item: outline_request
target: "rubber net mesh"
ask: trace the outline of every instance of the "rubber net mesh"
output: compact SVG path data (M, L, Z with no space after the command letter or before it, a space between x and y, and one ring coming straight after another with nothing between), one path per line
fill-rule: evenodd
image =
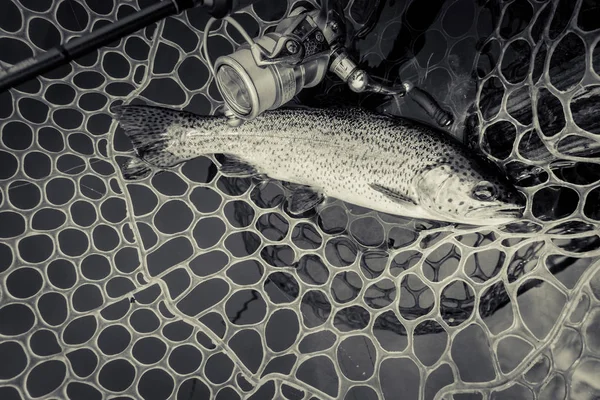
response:
M198 49L207 15L199 8L160 23L0 96L0 398L142 399L332 399L591 399L600 397L600 276L598 272L600 172L596 157L600 98L599 4L592 0L534 1L343 1L349 22L356 31L367 26L352 48L368 71L388 80L410 79L430 91L458 117L453 132L517 175L528 200L527 223L483 229L391 217L330 199L318 210L294 219L286 210L283 184L227 177L218 172L214 156L202 157L135 183L124 181L118 168L132 153L131 144L110 117L109 105L123 103L163 105L204 114L214 113L222 101ZM3 68L133 12L153 1L65 0L0 0L0 61ZM254 37L274 27L296 2L266 1L235 16ZM232 52L242 38L231 28L221 23L208 40L212 57ZM412 102L388 103L388 111L424 119ZM331 97L343 92L341 82L329 79L318 90Z

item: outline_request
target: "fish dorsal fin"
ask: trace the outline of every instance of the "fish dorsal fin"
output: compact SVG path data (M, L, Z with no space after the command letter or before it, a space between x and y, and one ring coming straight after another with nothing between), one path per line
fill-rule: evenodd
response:
M221 164L221 171L226 174L230 176L243 177L253 176L258 174L258 171L251 165L243 161L236 157L229 155L224 155L224 160Z
M393 201L397 203L404 204L417 205L417 202L413 199L409 197L399 193L398 192L378 184L370 184L371 188L381 193Z
M281 107L279 107L279 109L298 110L314 110L314 108L305 105L300 103L300 102L293 99L292 100L287 103L286 103Z
M288 208L291 213L297 215L301 214L313 208L319 204L324 200L324 195L309 186L286 183L284 186L293 192L289 195Z

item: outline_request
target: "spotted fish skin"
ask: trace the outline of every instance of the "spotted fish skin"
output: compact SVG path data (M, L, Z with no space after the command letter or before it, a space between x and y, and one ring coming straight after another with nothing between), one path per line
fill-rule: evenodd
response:
M418 123L371 113L355 108L327 109L281 109L269 112L238 127L229 127L225 117L201 116L190 113L161 108L142 106L119 106L112 109L126 134L130 137L139 157L151 165L162 168L171 167L202 155L221 153L234 157L244 163L252 166L256 173L267 175L271 178L308 186L315 191L358 205L391 214L481 225L509 222L520 216L521 199L510 185L503 180L500 173L479 162L458 142L446 134ZM491 184L495 192L494 200L483 202L473 196L473 188L482 181ZM134 163L137 172L128 175L133 179L139 171L139 163ZM490 212L484 213L486 206Z

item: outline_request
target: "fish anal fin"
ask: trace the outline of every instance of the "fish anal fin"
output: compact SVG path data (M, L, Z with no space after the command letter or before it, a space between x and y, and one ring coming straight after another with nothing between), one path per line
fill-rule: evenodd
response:
M291 213L295 215L301 214L317 206L324 200L325 196L321 193L308 186L298 185L288 185L285 186L291 190L293 190L288 202L288 208Z
M220 171L225 174L231 176L242 177L246 177L253 176L259 174L255 167L236 157L224 155L224 159L221 163Z
M381 193L393 201L397 203L404 204L417 205L415 200L398 192L378 184L370 184L369 186L374 190Z
M153 172L149 164L139 158L135 157L128 160L121 166L121 170L123 175L126 180L140 180L148 177Z

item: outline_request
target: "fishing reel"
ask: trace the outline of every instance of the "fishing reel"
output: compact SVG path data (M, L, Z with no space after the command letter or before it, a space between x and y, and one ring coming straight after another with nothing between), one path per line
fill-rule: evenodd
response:
M231 54L219 57L213 65L209 56L207 39L211 26L217 20L210 18L204 31L203 48L204 55L215 78L217 86L225 103L225 114L230 118L229 123L234 126L255 118L267 110L279 108L291 100L303 89L316 86L324 79L328 71L333 73L346 83L351 90L358 93L378 93L383 95L400 97L408 94L441 126L449 126L453 121L452 116L440 107L430 95L407 82L393 86L387 86L377 81L355 63L347 52L344 46L346 38L344 17L334 10L320 9L310 10L303 6L298 6L270 32L252 39L242 26L233 18L225 16L224 20L238 30L246 42Z
M243 121L253 119L265 111L278 108L288 102L303 89L317 86L329 70L347 83L350 89L356 92L377 93L394 96L403 96L407 94L414 100L442 127L452 124L452 116L440 107L431 95L405 82L397 86L387 86L379 83L366 72L358 67L345 50L346 32L342 10L329 9L329 3L335 0L322 0L323 9L310 10L303 6L298 6L270 32L252 39L239 23L227 15L261 0L163 0L153 4L112 24L107 25L85 36L76 38L13 66L5 73L0 75L0 93L94 51L101 47L162 19L200 5L212 15L204 29L203 49L206 60L216 80L218 88L226 104L225 113L229 118L230 125L240 125ZM218 58L213 66L208 54L207 36L216 18L222 18L239 30L246 43L241 46L232 54Z

